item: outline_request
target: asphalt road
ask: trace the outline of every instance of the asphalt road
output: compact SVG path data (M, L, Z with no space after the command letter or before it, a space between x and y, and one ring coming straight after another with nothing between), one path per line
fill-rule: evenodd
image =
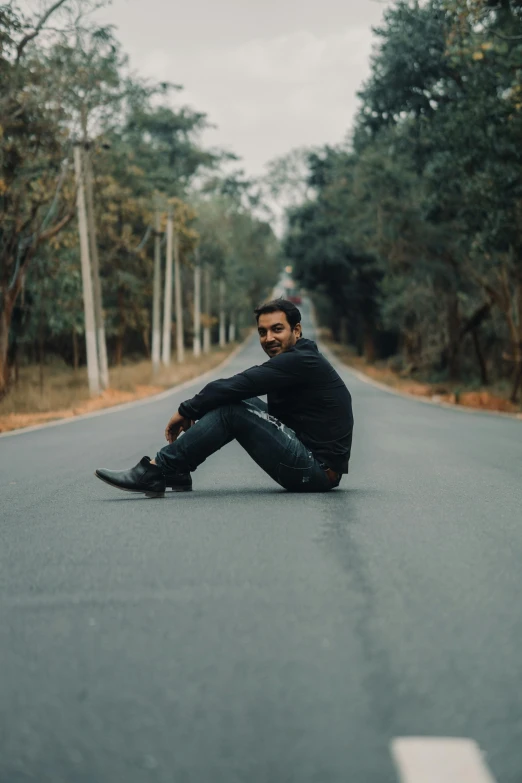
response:
M398 780L389 745L394 738L413 735L473 738L481 747L497 783L521 783L522 769L522 421L426 405L386 393L342 371L353 396L356 424L351 473L332 494L299 496L283 492L233 443L194 472L194 492L154 501L113 490L93 477L95 467L125 468L163 445L163 429L174 408L198 388L152 403L0 440L0 783L386 783ZM223 372L227 375L264 359L254 340Z

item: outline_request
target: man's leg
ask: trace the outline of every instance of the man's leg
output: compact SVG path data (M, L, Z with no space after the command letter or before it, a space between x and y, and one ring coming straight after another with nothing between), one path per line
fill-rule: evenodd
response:
M320 464L292 430L268 414L266 404L257 398L236 404L226 405L209 412L172 444L167 445L158 452L155 461L166 476L194 471L205 459L235 438L263 470L282 486L292 491L325 491L333 487Z

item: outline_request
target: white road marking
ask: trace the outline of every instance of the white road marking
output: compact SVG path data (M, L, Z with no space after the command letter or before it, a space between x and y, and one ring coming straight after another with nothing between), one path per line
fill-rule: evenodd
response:
M439 737L402 737L394 739L391 743L391 751L402 783L496 783L484 761L479 747L475 741L465 738Z

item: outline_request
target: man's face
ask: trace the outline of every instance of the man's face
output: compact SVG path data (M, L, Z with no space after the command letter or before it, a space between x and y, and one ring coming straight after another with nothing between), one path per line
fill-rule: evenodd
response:
M301 326L299 323L293 330L288 322L285 312L277 311L272 313L260 314L258 322L258 331L262 348L270 358L289 349L294 346L301 335Z

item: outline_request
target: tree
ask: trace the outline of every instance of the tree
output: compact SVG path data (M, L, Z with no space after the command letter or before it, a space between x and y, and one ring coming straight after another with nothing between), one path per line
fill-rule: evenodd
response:
M207 123L205 114L183 106L176 108L168 102L171 91L180 87L169 84L152 84L129 74L125 57L112 29L100 28L74 16L66 0L59 1L31 24L13 4L1 8L0 75L9 88L0 97L0 121L2 136L0 183L0 284L1 306L0 331L0 394L6 391L9 374L8 364L19 347L39 334L41 350L57 350L70 361L70 341L73 333L74 356L78 357L76 337L82 327L82 318L68 309L78 280L78 241L74 215L75 187L70 164L73 137L88 143L94 171L94 208L110 348L116 361L122 361L125 352L147 353L152 282L150 239L155 198L176 204L182 264L189 270L197 239L190 200L219 201L218 218L223 221L205 253L215 241L222 246L221 269L232 287L241 277L252 297L273 283L277 243L269 227L256 215L263 214L259 188L238 172L226 175L218 167L235 156L201 148L197 136ZM16 301L24 288L23 313L16 311L16 328L11 328ZM41 272L53 270L45 282L46 300L42 297ZM48 303L59 302L64 311L56 314ZM61 18L48 25L51 14L64 12ZM259 266L267 268L264 282ZM82 0L81 9L88 8L88 0ZM189 292L184 305L190 307ZM250 261L254 247L256 260Z
M211 269L213 281L224 280L229 312L240 318L244 315L250 316L253 309L270 291L276 282L281 263L280 258L279 243L268 223L256 217L243 206L241 193L237 192L235 198L222 195L207 196L196 203L197 218L195 227L199 235L199 248L201 263Z
M387 127L394 126L398 141L410 146L416 169L425 182L425 223L445 229L446 240L442 242L439 257L446 261L448 273L442 279L446 287L451 281L454 293L448 308L449 355L454 359L463 328L459 311L461 295L475 300L475 308L485 313L484 300L501 308L508 330L514 368L512 397L514 401L522 372L522 327L516 314L519 310L521 253L520 220L522 153L519 142L522 118L518 101L522 55L521 41L514 32L522 30L520 4L509 2L447 3L433 0L423 5L401 2L385 14L386 27L378 31L384 42L374 60L372 76L361 94L364 102L356 141L360 148L377 137ZM457 365L450 360L451 374L456 375Z
M472 339L482 381L489 376L478 330L485 330L491 348L505 340L503 355L512 361L513 401L522 380L520 278L521 258L520 219L522 199L522 99L521 82L522 8L516 0L430 0L424 3L400 0L385 11L383 25L375 31L381 41L373 56L371 76L360 92L362 104L350 148L329 149L309 158L309 183L314 192L293 212L285 245L306 284L317 284L326 292L338 316L349 309L352 319L359 306L371 313L378 330L384 326L398 331L409 366L425 366L456 380L471 365L462 343ZM358 285L370 282L365 274L358 279L357 270L371 271L370 301L353 297ZM504 316L504 329L493 314L495 308Z
M0 395L5 393L9 381L8 362L9 333L14 308L30 264L40 248L63 229L74 215L73 189L64 149L67 133L64 110L53 103L53 81L45 60L35 47L34 42L51 16L65 6L65 0L59 0L40 16L28 19L13 5L0 8L0 71L4 87L0 99L0 131L1 135L0 174Z
M295 276L306 288L324 293L332 304L329 323L338 339L347 329L360 351L371 360L375 353L375 337L378 326L378 313L377 292L381 275L375 255L353 231L354 221L351 211L356 205L353 194L354 158L345 151L326 148L322 153L314 152L309 155L309 187L315 190L317 196L289 213L289 227L284 246L285 254L293 262Z

